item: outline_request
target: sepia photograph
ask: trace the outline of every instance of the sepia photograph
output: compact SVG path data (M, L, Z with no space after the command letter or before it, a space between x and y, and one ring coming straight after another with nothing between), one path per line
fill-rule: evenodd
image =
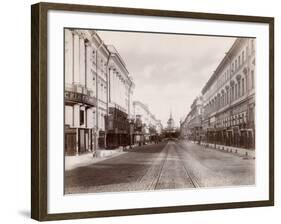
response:
M64 125L64 188L64 194L73 194L168 190L183 189L240 187L256 185L255 154L255 78L256 38L250 37L186 34L89 29L64 27Z
M31 217L37 220L55 220L123 216L257 207L274 206L274 17L211 13L205 10L197 12L71 4L39 3L32 5L31 92Z

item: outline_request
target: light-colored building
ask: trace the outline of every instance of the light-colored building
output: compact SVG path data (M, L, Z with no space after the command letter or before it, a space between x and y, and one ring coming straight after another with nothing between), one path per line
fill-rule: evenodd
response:
M98 45L102 46L97 37L89 32L69 29L65 29L65 150L66 154L77 154L93 150L96 144L94 136L96 136L98 130L102 125L102 119L99 117L101 113L97 110L99 103L97 91L98 92L102 91L97 84L96 86L97 75L96 71L97 67L97 57L93 50L98 48Z
M133 104L133 113L136 121L135 142L142 142L155 141L155 138L162 133L162 126L161 121L156 119L156 118L150 111L147 105L139 101L134 101Z
M185 118L181 120L180 125L180 134L181 138L188 139L188 136L192 135L191 134L191 130L190 130L188 125L190 120L190 112L184 117Z
M180 131L181 133L181 137L183 137L193 141L200 141L202 137L202 111L203 107L202 96L198 96L193 102L191 106L190 107L190 111L187 115L185 119L181 123Z
M251 38L237 38L232 46L214 72L202 90L203 102L203 116L202 125L205 135L205 141L212 142L217 144L230 145L249 148L254 148L255 130L255 45L255 39Z
M124 114L122 122L125 123L130 112L131 98L133 91L133 84L125 65L120 56L113 46L107 46L102 40L96 31L92 30L65 29L65 124L65 153L69 155L75 155L101 148L107 148L107 136L109 125L108 119L110 114L110 108L119 108ZM116 127L116 119L113 119L113 126ZM121 127L117 127L118 132Z
M134 84L132 80L126 67L125 63L114 46L108 45L107 47L110 53L109 55L108 68L108 82L109 86L108 93L108 107L109 109L107 127L107 132L106 134L107 138L106 142L108 148L114 148L120 146L124 146L128 144L129 140L130 130L129 123L129 119L132 119L132 99L134 87Z
M255 39L251 38L237 38L201 91L202 96L196 98L191 106L191 110L181 123L181 136L193 140L201 140L207 143L219 144L223 145L248 148L255 148L255 57Z
M160 136L161 135L163 130L163 126L161 122L161 120L156 120L156 133Z

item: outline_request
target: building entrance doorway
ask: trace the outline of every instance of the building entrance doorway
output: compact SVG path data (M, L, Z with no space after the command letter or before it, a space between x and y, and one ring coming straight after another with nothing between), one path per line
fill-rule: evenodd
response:
M65 134L65 154L68 155L75 155L76 153L76 134L74 133L69 133Z

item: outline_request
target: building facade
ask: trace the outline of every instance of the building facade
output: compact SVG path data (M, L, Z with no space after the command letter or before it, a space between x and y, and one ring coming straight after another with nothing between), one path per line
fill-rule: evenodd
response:
M86 152L90 152L100 148L106 148L111 144L107 144L107 133L111 140L110 131L111 126L117 129L117 135L122 130L128 127L123 128L125 119L128 123L127 118L130 111L129 107L132 93L132 88L127 86L133 86L132 82L118 52L111 47L106 45L97 33L93 30L65 29L65 92L64 96L65 104L65 154L70 155L77 155ZM109 125L108 119L113 113L115 117L113 123ZM115 94L117 88L120 92L117 98ZM112 108L119 108L117 112Z
M135 120L134 142L138 144L145 144L149 142L158 142L159 140L159 136L161 135L162 131L162 126L161 121L156 119L156 118L150 111L147 105L146 105L139 101L134 101L133 104L133 112Z
M190 121L191 115L190 117L190 112L184 117L185 118L181 120L180 125L180 137L184 139L189 139L190 134L191 136L191 131L188 125Z
M255 62L255 39L251 38L237 38L232 46L220 63L203 88L201 92L202 96L194 101L189 112L184 120L181 124L181 136L193 140L199 140L208 143L230 146L248 148L255 148Z
M156 120L156 132L158 136L161 136L163 131L163 126L161 122L161 120Z
M202 96L200 96L195 99L190 107L190 111L187 115L183 122L181 122L180 132L181 136L189 140L194 141L201 141L203 133L202 132L202 115L203 107Z
M90 39L92 39L91 35L88 33L75 30L65 29L65 93L64 97L65 101L65 152L70 155L77 154L93 150L95 144L95 140L93 137L96 133L96 126L95 117L96 109L98 104L96 94L97 87L93 81L95 75L92 71L93 64L92 63L93 57L85 57L90 51Z
M106 134L107 140L107 148L115 148L119 146L125 146L129 144L130 140L130 120L132 117L132 102L131 104L133 94L134 84L130 76L125 64L123 60L113 45L107 46L110 53L108 64L108 80L109 84L108 97L108 107L109 109L107 119L107 130Z
M219 65L202 90L203 102L203 109L202 128L204 132L204 141L216 144L248 148L255 148L255 61L255 39L249 38L237 38L236 40Z

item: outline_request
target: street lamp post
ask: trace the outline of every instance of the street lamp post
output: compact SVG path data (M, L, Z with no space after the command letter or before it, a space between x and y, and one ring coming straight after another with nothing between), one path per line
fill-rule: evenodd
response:
M96 134L97 130L97 128L98 127L94 126L93 131L93 157L96 157L97 155L97 132Z
M129 129L130 141L130 149L132 149L133 137L134 127L134 123L133 119L130 119L129 125Z
M214 128L214 148L216 149L217 138L216 125L215 123Z

